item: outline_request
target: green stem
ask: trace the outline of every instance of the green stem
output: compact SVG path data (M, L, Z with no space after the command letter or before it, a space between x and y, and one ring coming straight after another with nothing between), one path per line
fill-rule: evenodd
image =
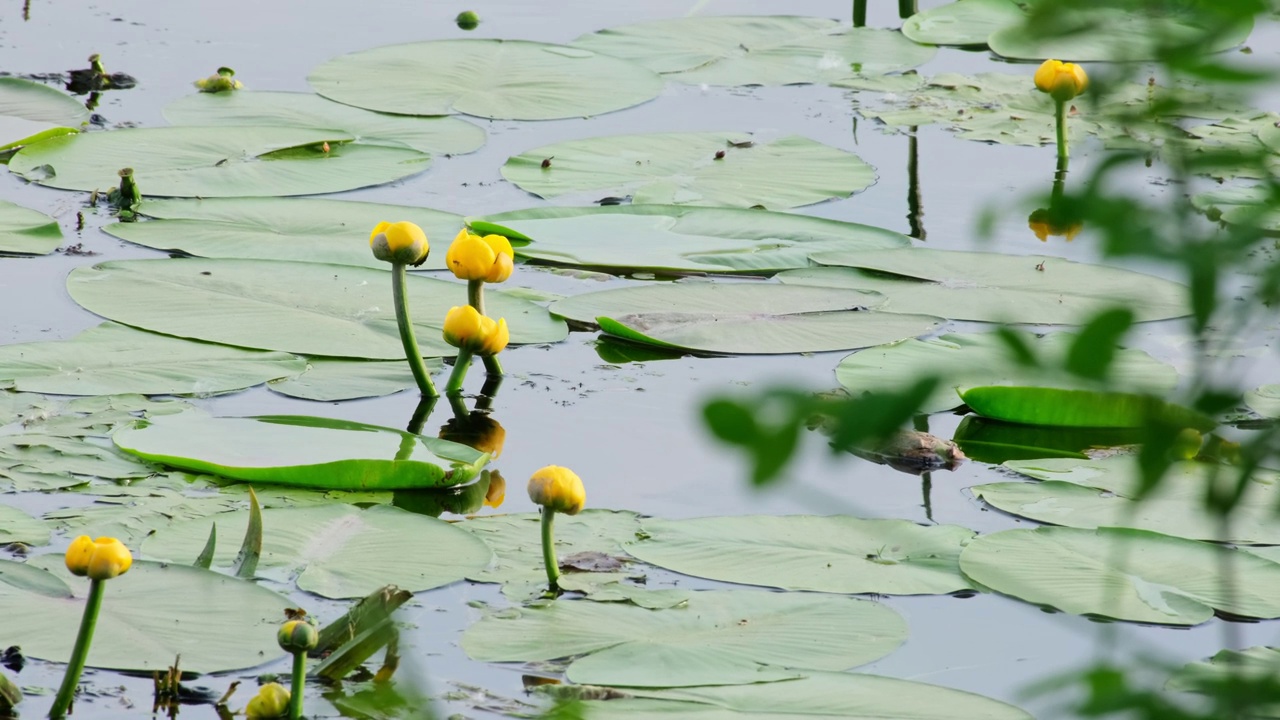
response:
M541 517L541 537L543 553L543 557L547 575L549 592L554 595L559 593L558 580L560 576L554 545L553 530L555 511L548 507L543 507Z
M405 353L415 380L423 396L431 398L439 395L423 362L408 313L407 302L407 294L405 285L406 269L404 263L393 263L393 293L397 322Z
M1068 144L1066 130L1066 102L1055 100L1055 110L1057 141L1057 149L1060 168L1064 166L1068 157Z
M84 669L102 602L106 580L92 580L76 641L60 688L54 703L49 713L49 719L58 720L65 717L73 701L80 677Z
M866 24L867 4L867 0L854 0L853 5L853 12L852 23L854 27L864 27Z
M293 653L293 663L290 700L289 707L289 720L298 720L302 719L303 700L306 666L306 651Z
M899 10L899 15L901 19L906 19L917 13L917 0L899 0L898 4Z
M450 392L447 395L453 415L460 423L464 423L470 418L470 413L460 393Z
M461 389L472 358L472 353L464 349L459 349L454 366L446 386L446 394L451 395L461 392Z
M480 315L486 315L483 290L484 286L484 280L468 280L468 302ZM502 376L504 372L501 364L496 355L482 357L487 374Z

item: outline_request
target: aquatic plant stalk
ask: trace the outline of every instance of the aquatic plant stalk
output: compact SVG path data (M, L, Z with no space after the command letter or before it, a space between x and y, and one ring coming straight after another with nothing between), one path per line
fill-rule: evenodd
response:
M905 19L910 17L917 13L917 0L899 0L898 2L899 12L900 19Z
M548 589L551 594L559 594L558 582L560 575L554 546L553 529L555 510L544 506L541 510L541 538L544 563L548 580Z
M446 386L446 394L453 395L460 392L472 359L473 353L464 349L459 349L452 372L451 373Z
M298 720L302 719L303 697L306 669L306 652L294 652L293 659L291 686L291 691L288 716L290 720Z
M404 349L413 375L422 395L429 398L438 397L439 393L436 389L424 364L414 333L407 306L407 293L405 285L406 268L404 263L393 263L392 271L394 303L398 327Z
M852 23L854 27L864 27L866 24L867 4L867 0L853 0L853 10Z
M486 315L483 292L484 280L468 280L468 303L482 315ZM487 373L491 375L503 375L504 373L501 363L496 354L483 358Z
M1057 138L1057 152L1061 170L1063 167L1068 157L1068 144L1066 130L1066 101L1055 100L1055 122Z
M60 688L49 714L49 719L58 720L65 717L72 703L79 680L85 666L101 606L105 587L105 580L91 580L89 593L72 653Z

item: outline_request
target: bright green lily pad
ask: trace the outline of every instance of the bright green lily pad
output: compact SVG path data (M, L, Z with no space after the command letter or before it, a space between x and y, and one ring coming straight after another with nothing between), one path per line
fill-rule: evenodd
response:
M395 320L390 272L347 266L277 261L191 258L181 259L114 261L74 270L66 281L72 298L88 310L125 324L167 334L236 346L322 356L373 359L404 359L404 351ZM453 356L457 350L442 340L442 323L449 308L466 303L465 284L411 275L406 284L416 337L424 356ZM491 290L485 294L489 314L507 319L513 344L556 342L567 336L567 326L538 305ZM367 248L367 239L362 237L353 241Z
M1187 288L1171 281L1113 267L1079 263L1055 257L912 248L895 250L813 254L814 262L841 267L791 270L778 274L783 283L880 292L889 299L882 309L894 312L935 314L949 319L988 322L1058 324L1077 324L1104 310L1119 306L1130 309L1138 322L1188 315Z
M0 253L42 255L50 253L60 245L62 238L60 227L54 219L42 213L22 207L0 199Z
M390 583L413 593L452 583L488 565L493 554L482 541L446 522L380 504L363 510L349 505L330 504L304 508L263 510L263 547L257 570L260 576L283 580L295 579L299 589L329 598L361 597ZM248 511L236 511L175 524L157 531L143 542L142 551L146 556L177 563L191 563L199 554L209 536L211 524L218 523L220 537L239 537L248 521ZM234 563L239 542L222 542L213 557L213 567L229 567Z
M988 36L993 32L1006 26L1022 22L1026 16L1016 0L959 0L924 10L904 20L901 34L918 43L937 45L970 46L986 45Z
M89 118L89 112L83 105L59 91L40 83L14 77L0 77L0 151L64 134L74 134Z
M936 50L913 43L895 31L873 28L853 28L828 19L787 16L691 16L610 28L580 37L572 44L581 48L633 60L670 79L691 84L728 85L783 85L828 82L857 75L876 75L905 70L931 60Z
M217 418L194 412L157 418L116 432L111 438L119 449L147 460L185 470L210 473L239 480L342 490L387 490L459 485L473 479L488 461L488 455L456 443L367 424L307 416L263 416L252 418Z
M460 113L495 119L540 120L590 116L625 108L653 99L664 85L658 76L636 64L610 56L563 46L516 40L462 39L432 41L379 47L334 58L314 69L307 80L319 94L335 101L375 111L407 115L444 115Z
M288 353L255 351L197 342L141 331L114 323L105 323L64 341L48 341L0 346L0 381L10 381L15 390L70 395L108 395L126 393L153 394L212 394L242 389L275 379L297 375L307 369L305 361Z
M1272 384L1259 387L1246 393L1245 398L1246 404L1253 410L1264 417L1273 419L1280 418L1280 384Z
M199 200L193 199L146 200L139 211L157 221L111 224L104 228L108 234L134 243L166 251L176 251L200 257L300 261L330 263L385 269L389 266L373 257L368 244L369 233L379 222L408 220L421 226L433 247L421 270L447 269L444 260L447 248L463 224L461 216L428 208L326 199L297 198L220 198Z
M297 376L267 383L268 389L286 396L309 400L329 402L390 395L416 386L416 381L407 363L398 361L375 361L311 358L305 362L306 371ZM438 372L444 365L439 359L429 358L423 361L429 372Z
M1051 333L1037 336L1025 335L1027 343L1039 357L1044 367L1038 368L1019 365L1006 344L994 333L950 334L924 340L914 339L866 349L845 357L836 368L836 379L853 394L904 390L927 375L940 376L939 386L921 408L921 412L932 413L952 409L962 404L956 388L984 385L1012 384L1073 387L1089 387L1086 380L1049 369L1062 367L1064 359L1077 336L1069 333ZM1110 387L1162 394L1172 390L1177 381L1177 373L1173 368L1136 349L1117 350L1110 368Z
M1109 528L1090 530L1044 526L1037 529L1014 529L976 537L960 555L960 569L973 581L988 588L1035 604L1055 607L1066 612L1147 623L1188 626L1208 621L1218 611L1251 618L1280 618L1280 565L1232 548L1140 530Z
M482 661L533 661L578 656L567 668L567 677L577 683L638 687L679 687L769 682L803 676L794 669L840 670L873 661L893 651L906 639L906 623L885 605L848 597L736 590L693 592L685 605L673 609L650 610L629 604L563 601L491 615L467 629L460 644L471 658Z
M244 91L217 93L197 93L179 99L164 109L165 118L175 125L203 126L216 125L280 126L308 128L318 130L340 130L357 138L362 144L409 148L428 154L461 154L473 152L485 143L485 131L470 123L454 117L419 117L378 113L332 101L311 93Z
M854 154L795 135L771 141L755 140L746 133L705 132L701 133L664 133L601 137L573 140L536 148L509 159L502 171L504 177L524 190L545 198L589 192L595 195L630 195L634 204L663 204L785 209L848 196L873 184L876 178L873 168ZM554 158L547 167L542 166L548 158Z
M598 322L603 331L628 340L672 348L724 354L774 354L839 350L876 345L930 333L943 321L936 317L869 311L865 308L879 304L877 295L775 284L687 282L620 288L575 296L551 304L551 312L579 323Z
M981 416L1009 422L1047 426L1117 428L1140 428L1148 426L1157 418L1180 427L1188 427L1203 431L1215 428L1216 422L1194 410L1168 402L1149 394L1018 386L983 386L961 390L960 397L973 412Z
M353 143L353 136L339 131L280 127L229 126L225 127L183 127L127 129L59 137L28 146L12 157L8 169L24 179L54 188L103 192L119 183L118 170L132 167L140 191L147 196L205 197L284 196L335 192L388 183L424 171L431 157L415 150Z
M810 266L809 255L820 251L875 249L908 246L908 237L882 228L796 214L737 209L678 206L622 205L590 208L537 208L492 215L471 223L490 232L503 232L496 225L532 242L515 247L516 255L541 261L591 267L716 273L725 272L764 272Z
M167 669L180 654L184 671L203 673L220 672L263 665L284 655L274 637L285 609L294 605L288 599L252 583L192 567L136 561L127 573L108 582L87 664L91 667L150 673ZM88 579L74 577L65 569L60 555L45 555L24 564L0 560L0 632L10 644L20 645L25 656L65 663L69 659L88 590Z
M799 590L854 594L869 593L903 595L938 594L970 589L971 585L960 575L957 562L961 549L975 534L970 530L953 525L921 526L904 520L870 520L844 516L738 516L676 520L644 519L641 525L648 536L625 545L626 551L643 561L681 573L723 581Z

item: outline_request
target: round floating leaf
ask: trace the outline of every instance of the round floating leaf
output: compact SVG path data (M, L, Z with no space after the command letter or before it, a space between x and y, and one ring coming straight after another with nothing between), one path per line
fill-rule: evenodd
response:
M673 609L651 610L628 604L562 601L490 616L470 627L463 635L462 648L474 659L482 661L534 661L582 655L567 667L567 677L577 683L642 687L678 687L766 682L796 678L802 674L782 668L841 670L878 659L898 647L906 638L906 622L886 606L856 598L737 590L693 592L685 605Z
M1166 402L1152 395L1142 394L1037 387L986 386L966 389L959 395L974 413L990 418L1022 424L1070 427L1139 428L1149 426L1156 417L1173 425L1207 431L1217 426L1216 422L1192 409Z
M1067 332L1024 337L1041 361L1043 367L1033 367L1020 364L1007 344L994 333L977 334L949 334L926 340L910 340L860 351L844 358L836 369L837 380L853 393L905 390L927 375L940 376L939 386L922 407L922 412L932 413L952 409L962 404L956 388L984 385L1016 384L1075 387L1087 386L1086 380L1057 371L1078 336ZM1173 368L1136 349L1117 350L1109 371L1109 387L1163 394L1172 390L1177 381L1177 373Z
M989 322L1063 324L1079 323L1100 312L1120 305L1131 310L1138 322L1188 315L1186 287L1170 281L1122 269L1074 262L1056 257L911 248L894 250L814 254L814 262L847 267L799 269L778 274L784 283L880 292L889 298L884 308L893 312L934 314L950 319Z
M689 282L620 288L575 296L551 304L551 312L577 322L590 323L598 320L603 330L627 339L667 347L715 353L766 354L828 351L875 345L929 333L940 324L941 319L927 316L864 311L880 301L874 294L772 284Z
M254 418L217 418L198 413L183 413L159 418L117 431L112 437L118 448L144 459L190 471L211 473L234 479L340 490L386 490L457 485L473 479L488 460L488 455L456 443L367 424L310 416L262 416Z
M868 520L845 516L740 516L675 520L645 519L641 525L648 536L625 546L626 551L645 562L685 574L717 580L798 590L854 594L869 593L905 595L946 593L972 588L959 572L957 557L974 532L954 525L922 526L904 520Z
M0 77L0 150L23 145L64 134L74 134L89 118L89 111L78 102L57 90L36 82L12 77Z
M390 395L416 386L416 382L407 363L396 361L384 361L342 360L313 358L306 361L306 370L299 376L269 383L267 388L283 395L303 399L319 401L337 401ZM438 359L430 358L425 363L429 371L438 371L444 366Z
M663 85L661 78L638 65L614 57L563 46L516 40L465 39L422 42L382 47L336 57L313 70L308 81L319 94L339 102L371 110L406 115L442 115L461 113L494 119L539 120L591 116L636 105L656 97Z
M1036 604L1055 607L1066 612L1156 624L1195 626L1212 618L1215 610L1245 617L1272 618L1280 616L1280 565L1232 548L1144 531L1118 528L1087 530L1044 526L1035 530L1015 529L977 537L966 546L960 557L960 568L973 581L991 589Z
M339 265L256 260L165 259L106 262L72 271L67 282L71 297L86 309L122 323L162 333L244 347L284 351L310 355L374 359L403 359L404 353L395 318L389 272ZM416 337L424 356L453 356L457 350L442 340L442 323L448 308L466 303L466 286L455 282L410 276L406 284ZM508 320L512 343L557 342L567 336L567 327L538 305L491 291L485 294L489 314ZM364 238L354 241L367 248Z
M827 82L857 75L875 75L904 70L924 63L933 57L935 49L914 44L895 31L871 28L852 28L828 19L784 16L714 17L691 16L611 28L577 38L575 46L632 60L677 81L694 84L727 85L780 85Z
M8 546L12 543L21 543L26 545L37 546L43 545L49 542L50 534L49 525L29 515L20 509L6 505L0 505L0 545Z
M180 339L137 330L113 323L104 323L69 340L40 342L0 346L0 381L11 381L13 388L21 391L71 395L152 394L210 394L243 389L274 379L297 375L307 369L306 362L288 353L254 351Z
M1280 670L1280 650L1270 647L1256 646L1240 650L1223 649L1208 660L1190 663L1182 667L1171 676L1165 687L1165 690L1219 694L1228 682L1237 682L1242 690L1254 684L1273 682ZM1278 717L1279 708L1273 703L1265 707L1249 706L1249 716L1271 718Z
M603 720L627 720L665 716L703 720L730 720L744 716L762 720L794 720L798 718L837 718L844 720L1031 720L1031 716L1018 708L983 696L929 684L873 675L806 671L805 677L778 683L671 689L627 689L629 697L609 700L590 700L583 703L589 718Z
M533 242L515 248L518 255L542 261L593 267L702 272L764 272L810 266L809 254L829 250L857 250L908 246L908 237L882 228L794 214L739 209L641 205L621 205L592 208L538 208L487 216L483 221L515 232Z
M915 14L903 22L902 34L913 41L924 44L966 46L986 45L988 36L994 31L1023 21L1026 16L1016 0L959 0L951 3L928 9Z
M140 212L156 221L110 224L104 228L108 234L140 245L202 257L277 260L299 260L386 269L389 265L373 257L368 244L369 233L379 222L408 220L421 226L434 246L421 270L446 269L444 260L448 245L462 226L462 218L452 213L417 207L311 198L220 198L200 200L190 199L149 200L142 203Z
M482 541L444 521L379 504L363 510L349 505L334 504L300 508L262 510L263 546L257 570L260 575L285 580L295 577L299 589L330 598L362 597L390 583L413 593L449 584L489 564L493 554ZM149 557L183 563L193 562L205 545L213 523L218 523L220 536L237 537L248 521L248 511L237 511L174 524L146 538L142 550ZM220 542L212 559L215 567L233 566L239 543Z
M62 236L58 223L50 217L42 213L0 200L0 253L43 255L52 252L61 244Z
M853 154L796 135L772 141L752 141L750 134L706 132L611 136L569 141L536 148L509 159L502 169L503 177L525 190L547 199L574 192L631 196L634 204L665 204L786 209L850 195L871 185L876 180L873 168Z
M58 189L105 191L119 182L117 171L130 166L144 196L204 197L283 196L335 192L392 182L426 170L431 156L409 149L357 144L344 132L300 128L229 126L225 127L184 127L128 129L65 136L37 143L18 152L8 164L11 171L31 181Z
M1236 47L1247 40L1253 28L1252 14L1225 32L1209 34L1196 4L1192 3L1181 9L1174 3L1164 7L1175 8L1162 15L1151 9L1135 12L1126 8L1093 7L1067 10L1054 16L1054 34L1051 38L1029 31L1022 21L996 30L987 39L992 51L1006 58L1040 61L1046 58L1058 58L1064 61L1146 61L1160 59L1161 47L1205 43L1204 52L1217 52Z
M1261 416L1273 419L1280 418L1280 383L1271 385L1264 385L1246 393L1245 400L1247 405Z
M193 567L135 561L128 573L108 582L88 659L89 667L142 672L165 671L180 654L182 670L201 673L221 672L263 665L285 655L276 642L275 632L285 610L294 604L274 592L245 581ZM30 657L65 663L69 659L90 582L67 573L60 555L46 555L23 564L0 560L0 634Z
M177 125L232 125L301 127L319 130L340 130L353 136L362 144L406 147L428 154L462 154L475 151L485 143L485 131L471 123L453 117L418 117L378 113L331 101L309 93L243 91L245 92L196 93L175 101L163 110L166 119Z

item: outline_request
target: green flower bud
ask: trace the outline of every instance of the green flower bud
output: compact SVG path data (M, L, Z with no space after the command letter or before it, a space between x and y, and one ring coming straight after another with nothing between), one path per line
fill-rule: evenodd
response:
M292 654L307 652L313 649L317 646L319 638L318 632L314 625L304 620L291 620L284 623L278 632L277 639L281 648Z

